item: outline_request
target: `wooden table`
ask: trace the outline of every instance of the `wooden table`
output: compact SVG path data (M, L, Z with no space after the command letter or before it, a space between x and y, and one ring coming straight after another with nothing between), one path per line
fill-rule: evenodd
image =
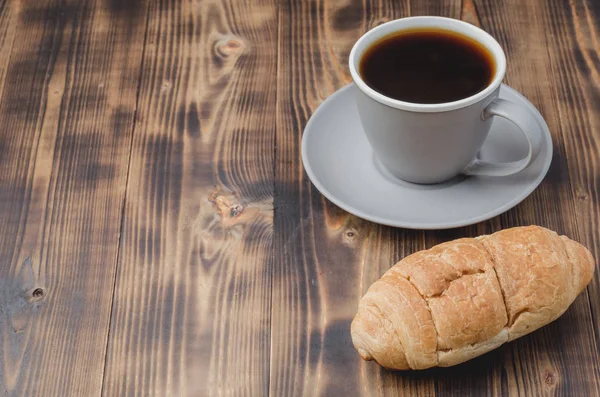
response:
M405 373L388 372L360 360L351 343L349 327L361 295L387 268L409 253L461 236L473 236L517 225L540 224L581 241L599 258L600 186L600 2L596 0L417 1L399 0L155 0L2 0L0 16L0 394L10 396L233 396L409 396L555 395L587 396L600 395L600 284L598 275L562 318L532 334L458 367ZM509 61L506 82L526 95L545 116L553 134L555 155L549 175L538 189L518 207L485 223L437 233L382 227L347 214L324 199L308 180L300 160L300 138L311 113L332 93L350 81L346 60L353 42L365 31L392 18L426 14L460 18L488 30L505 48Z

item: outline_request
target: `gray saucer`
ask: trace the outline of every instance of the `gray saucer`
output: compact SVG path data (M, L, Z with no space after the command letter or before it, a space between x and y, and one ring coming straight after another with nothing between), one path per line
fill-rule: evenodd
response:
M390 174L380 165L368 143L359 120L354 99L355 86L351 84L339 90L322 103L310 119L305 129L302 142L302 159L308 176L320 192L332 202L352 214L371 221L391 226L415 229L443 229L464 226L487 220L512 208L528 196L541 182L548 170L552 159L552 140L547 126L541 115L529 101L515 90L505 85L501 87L500 97L529 107L538 118L544 130L538 142L533 142L535 159L529 167L516 175L505 177L468 177L460 176L446 183L434 185L416 185L399 180ZM480 159L491 161L515 161L525 156L526 146L525 139L515 126L502 118L494 118L489 136L480 152Z

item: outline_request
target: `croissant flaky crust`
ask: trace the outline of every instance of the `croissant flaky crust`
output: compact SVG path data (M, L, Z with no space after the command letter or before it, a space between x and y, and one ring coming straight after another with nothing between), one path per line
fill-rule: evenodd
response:
M372 285L360 302L358 312L351 325L352 340L361 357L366 360L374 360L384 367L397 370L422 369L437 366L452 366L476 357L535 330L557 319L583 290L593 277L595 263L591 253L580 244L542 227L530 226L503 230L492 235L461 239L438 245L428 250L418 252L401 260Z

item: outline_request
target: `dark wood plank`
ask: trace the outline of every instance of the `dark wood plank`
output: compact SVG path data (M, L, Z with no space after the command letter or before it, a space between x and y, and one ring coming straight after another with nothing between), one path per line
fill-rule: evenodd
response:
M281 3L280 12L276 174L276 208L274 244L275 258L273 293L271 379L271 395L368 395L396 390L410 391L418 395L427 395L434 392L435 386L433 379L400 378L360 360L351 343L349 327L362 293L398 255L424 247L424 233L381 227L348 215L324 199L303 173L300 158L300 140L303 128L311 114L329 95L351 81L346 63L353 43L367 30L388 20L408 15L412 5L418 13L428 13L424 5L404 2L304 1L289 0ZM439 3L429 2L436 9ZM399 243L410 241L410 245Z
M545 46L550 40L544 36L566 17L559 15L567 4L533 5L463 1L392 2L304 1L288 0L280 5L280 20L275 213L273 303L272 330L271 395L438 395L473 396L570 394L595 395L599 390L597 345L594 340L594 319L590 314L587 295L582 295L562 318L541 330L475 360L453 368L401 373L383 371L376 364L361 362L350 343L349 326L359 299L371 283L399 259L417 250L459 237L480 235L513 226L539 224L576 238L581 236L569 174L572 168L565 141L563 121L556 112L557 106L570 106L557 96L555 58L548 54ZM525 93L547 118L555 141L555 156L550 174L534 194L513 210L491 220L471 227L439 232L422 232L388 228L360 220L340 210L322 197L302 172L300 160L300 136L309 116L325 98L350 80L345 64L352 44L363 32L379 23L408 15L443 15L463 19L490 31L505 47L509 58L508 83Z
M6 395L98 395L101 390L117 255L119 233L145 24L132 25L128 14L123 14L101 1L47 1L23 2L7 1L2 4L2 21L7 10L17 19L14 31L0 28L0 41L14 36L12 53L3 52L2 65L9 58L0 104L0 323L1 394ZM138 5L143 12L143 2Z
M152 2L148 18L147 44L144 57L139 111L135 130L109 347L105 396L142 395L170 396L235 395L264 396L268 394L269 372L273 197L273 149L274 145L277 13L275 1L173 1Z
M0 53L4 55L0 60L0 93L2 93L10 59L12 48L16 33L16 28L18 23L19 3L9 0L0 1Z
M552 59L548 58L545 34L553 23L560 24L562 19L544 21L539 10L560 11L561 5L520 7L515 3L500 3L493 5L487 2L463 2L462 18L483 28L496 37L507 53L508 63L506 82L526 95L540 110L547 120L554 139L554 160L549 174L543 183L528 199L511 211L476 227L451 232L452 237L471 236L513 226L538 224L579 239L578 226L561 123L556 111L557 100L552 82L556 80L552 71ZM496 351L462 366L440 371L435 369L437 395L468 395L462 390L469 390L472 395L520 394L525 395L569 394L576 390L582 395L594 395L599 392L598 377L598 358L593 339L593 319L588 312L587 298L584 293L566 314L556 322L526 337L504 346ZM440 238L434 237L427 245L440 242ZM447 231L432 235L446 235Z
M591 0L577 2L557 1L543 15L549 26L549 34L547 34L548 50L554 88L553 97L556 103L555 115L560 121L561 138L564 142L569 176L572 186L575 211L580 241L590 248L597 261L600 261L600 243L598 237L598 232L600 225L600 101L600 2ZM600 353L600 265L598 265L596 275L587 290L595 336L595 346L589 345ZM596 379L600 378L596 371Z
M597 233L591 233L598 212L597 205L593 211L577 192L583 189L591 196L598 195L593 180L585 179L598 172L597 142L594 149L593 134L597 132L589 125L600 122L597 115L598 101L597 94L585 87L595 80L586 78L575 66L580 48L588 52L593 50L591 39L587 41L578 36L573 24L583 23L573 19L572 8L574 3L558 0L551 2L528 2L526 6L516 2L497 3L477 2L483 26L498 39L505 49L508 60L507 83L522 92L537 106L545 117L553 135L555 154L551 171L542 186L527 200L515 210L502 217L504 225L518 222L537 223L573 237L590 247L598 258ZM596 276L592 286L578 298L566 314L554 323L510 345L510 365L506 373L509 390L525 394L600 395L600 358L597 339L594 335L594 327L598 330L598 322L590 312L589 298L596 294L592 301L598 301ZM588 8L587 4L580 2L577 7ZM582 147L586 147L583 158L580 152Z

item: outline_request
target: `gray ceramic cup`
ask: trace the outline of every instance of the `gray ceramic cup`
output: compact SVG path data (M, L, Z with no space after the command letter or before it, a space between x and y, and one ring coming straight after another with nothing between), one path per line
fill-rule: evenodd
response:
M353 47L349 59L350 72L357 87L356 98L358 111L363 128L378 160L395 176L403 180L415 183L430 184L446 181L460 174L494 176L499 177L515 174L526 168L534 158L532 142L536 142L542 134L541 128L529 111L521 106L499 98L500 87L506 71L506 60L503 50L496 40L483 30L462 21L439 17L411 17L392 21L374 28L362 36ZM421 28L431 28L449 30L472 38L487 48L493 56L496 64L496 73L490 85L482 91L470 97L452 102L437 104L421 104L405 102L387 97L370 88L362 79L359 72L359 62L365 50L382 38L395 32ZM506 163L493 163L481 161L477 155L487 136L492 122L492 116L504 117L518 126L527 139L529 148L525 157L518 161Z

